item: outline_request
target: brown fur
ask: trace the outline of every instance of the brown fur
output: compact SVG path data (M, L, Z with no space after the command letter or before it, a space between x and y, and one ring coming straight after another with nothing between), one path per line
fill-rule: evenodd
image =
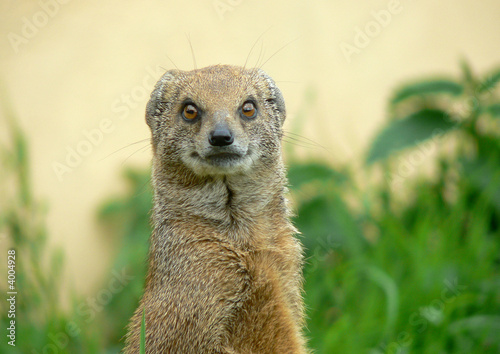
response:
M176 70L167 72L158 82L148 104L146 118L152 132L152 143L154 153L152 179L155 195L152 219L154 228L150 241L149 269L143 297L129 325L125 353L138 353L142 310L146 315L146 353L306 353L303 331L303 308L301 296L302 278L301 273L302 257L301 246L293 235L297 232L289 220L289 211L285 197L287 182L281 156L282 125L285 118L285 107L281 93L272 79L261 70L218 65L187 72ZM209 133L222 121L234 133L234 144L229 147L242 156L238 159L213 165L205 156L213 149L207 142ZM187 122L180 116L185 102L195 103L202 113L196 122ZM254 119L245 119L238 113L247 99L253 99L258 113Z

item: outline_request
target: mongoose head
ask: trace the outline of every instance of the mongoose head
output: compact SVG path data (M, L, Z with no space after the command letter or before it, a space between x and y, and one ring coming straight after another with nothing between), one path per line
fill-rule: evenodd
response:
M160 161L164 168L171 166L183 166L200 176L243 173L280 161L282 127L285 117L285 107L282 94L272 79L260 69L248 69L226 65L217 65L191 71L172 70L165 73L157 83L147 106L146 119L152 133L152 142L156 162Z

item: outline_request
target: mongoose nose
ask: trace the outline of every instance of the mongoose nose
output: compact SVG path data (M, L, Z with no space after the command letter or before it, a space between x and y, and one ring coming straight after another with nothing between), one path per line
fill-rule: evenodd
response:
M209 143L213 146L218 146L220 147L230 145L234 142L234 138L232 134L227 127L216 127L215 130L210 133L209 139Z

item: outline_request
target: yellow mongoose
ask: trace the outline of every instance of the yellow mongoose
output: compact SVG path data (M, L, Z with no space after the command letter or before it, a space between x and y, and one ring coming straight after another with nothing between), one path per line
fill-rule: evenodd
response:
M170 70L158 81L147 106L146 119L152 133L153 158L152 181L154 192L152 219L154 229L150 241L149 267L144 294L128 328L125 353L138 353L142 313L145 308L146 338L146 353L306 353L305 342L302 332L303 321L302 286L302 248L293 235L297 232L289 220L289 209L285 197L287 181L281 155L282 124L285 118L285 107L282 95L272 79L260 69L247 69L224 64L191 71Z

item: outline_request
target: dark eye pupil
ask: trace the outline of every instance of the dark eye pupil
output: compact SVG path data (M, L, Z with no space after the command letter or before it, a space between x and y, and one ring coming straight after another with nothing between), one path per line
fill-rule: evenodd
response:
M198 113L197 108L193 105L189 104L191 105L186 105L183 112L184 118L188 119L192 119L196 118Z
M255 108L253 104L254 103L248 102L244 104L242 108L243 113L247 116L251 116L253 115L255 111Z

